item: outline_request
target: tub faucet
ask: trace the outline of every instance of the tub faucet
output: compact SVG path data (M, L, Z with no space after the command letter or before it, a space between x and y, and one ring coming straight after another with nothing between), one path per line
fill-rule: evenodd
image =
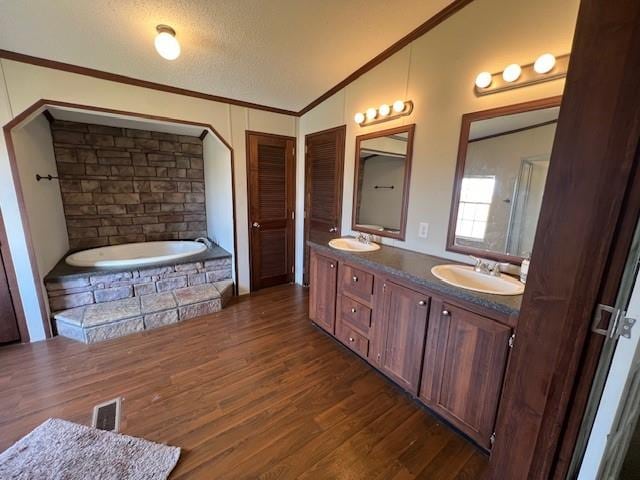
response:
M212 247L212 243L208 238L204 237L199 237L195 239L195 242L204 243L207 248L211 248Z

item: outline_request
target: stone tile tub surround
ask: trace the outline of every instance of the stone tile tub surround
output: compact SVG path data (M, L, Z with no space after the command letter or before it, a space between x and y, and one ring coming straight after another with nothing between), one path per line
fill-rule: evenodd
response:
M215 245L199 254L172 263L134 268L128 267L116 269L85 268L68 266L63 258L45 278L45 285L51 312L54 313L76 307L109 302L156 293L161 293L177 289L218 282L232 279L232 258L230 253Z
M71 250L126 243L161 240L191 239L206 235L204 168L202 140L197 137L55 120L51 125L54 148Z
M153 293L115 301L78 307L60 312L54 315L58 334L85 343L94 343L176 323L220 311L232 297L233 283L230 279L217 282L208 283L157 293Z

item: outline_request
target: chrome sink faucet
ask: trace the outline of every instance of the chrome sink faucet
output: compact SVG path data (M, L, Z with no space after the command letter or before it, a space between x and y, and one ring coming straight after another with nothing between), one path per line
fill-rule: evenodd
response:
M474 267L474 271L480 273L498 277L501 275L500 264L499 262L491 263L480 258L474 256L470 256L475 263Z
M196 242L202 243L208 248L212 248L212 243L208 238L204 237L199 237L194 240Z
M371 244L372 240L372 236L370 234L366 234L361 232L359 232L356 238L356 240L360 242L368 245Z

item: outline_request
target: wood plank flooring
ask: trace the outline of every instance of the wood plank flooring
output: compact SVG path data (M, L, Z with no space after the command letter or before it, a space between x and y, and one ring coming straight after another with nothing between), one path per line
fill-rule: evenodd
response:
M90 425L93 405L118 396L124 397L121 432L183 448L182 455L171 479L268 479L293 478L316 479L479 479L488 462L485 456L463 438L441 424L377 372L312 325L308 318L308 295L303 288L288 285L265 290L237 300L217 314L168 327L90 346L59 337L45 342L0 348L0 451L5 449L50 416Z

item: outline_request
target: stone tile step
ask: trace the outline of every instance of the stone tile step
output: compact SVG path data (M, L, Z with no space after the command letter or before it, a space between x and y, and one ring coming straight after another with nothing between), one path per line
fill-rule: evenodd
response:
M219 311L226 305L233 295L233 280L225 280L213 283L182 288L169 292L156 293L115 301L73 308L55 314L54 318L60 335L86 343L92 343L122 336L140 331L167 325Z

